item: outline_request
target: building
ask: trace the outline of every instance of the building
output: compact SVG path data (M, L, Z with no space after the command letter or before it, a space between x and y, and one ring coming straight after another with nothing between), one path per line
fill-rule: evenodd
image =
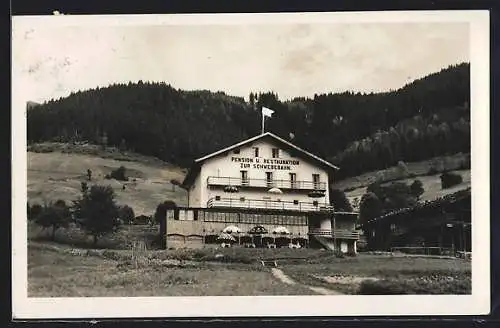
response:
M356 253L356 240L360 236L355 229L356 213L336 213L329 201L329 187L337 167L318 157L271 133L267 132L195 160L182 185L188 192L188 206L167 210L166 233L167 247L201 247L216 243L223 238L229 238L238 245L275 246L299 245L303 247L319 247L334 249L334 245L343 252ZM230 231L230 236L219 236L224 231Z
M394 250L421 252L437 254L463 252L471 252L471 189L469 188L433 200L420 203L413 207L396 210L369 221L362 225L370 249L387 251Z

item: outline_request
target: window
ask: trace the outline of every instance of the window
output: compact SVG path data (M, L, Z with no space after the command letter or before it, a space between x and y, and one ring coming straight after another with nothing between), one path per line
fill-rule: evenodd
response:
M395 232L396 230L396 226L393 222L390 226L390 228L391 232Z
M318 174L312 174L313 182L314 189L318 189L319 188L320 180L320 175Z
M240 171L241 179L241 184L244 185L248 185L249 181L248 180L248 172L246 171Z
M245 197L240 197L240 202L244 202L245 201Z
M277 148L272 148L272 158L279 158L279 149Z
M232 152L234 152L234 154L240 154L240 150L238 149L236 149Z
M259 157L259 148L257 147L253 147L254 153L254 157Z
M298 200L294 200L293 203L294 205L298 205L299 203L299 201Z
M221 199L221 197L220 196L216 196L215 199L216 201L220 201Z
M273 173L271 172L266 172L266 182L268 187L272 187L273 183Z
M296 188L296 173L289 173L291 188Z

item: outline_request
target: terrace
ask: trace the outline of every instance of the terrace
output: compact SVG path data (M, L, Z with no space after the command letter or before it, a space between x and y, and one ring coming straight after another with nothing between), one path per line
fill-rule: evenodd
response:
M210 186L220 186L224 187L229 186L243 187L264 188L277 188L284 189L301 190L305 190L326 191L327 186L326 182L304 181L278 180L256 179L252 179L248 178L246 179L231 177L219 177L211 176L207 178L207 184Z
M359 240L359 233L360 232L343 229L334 229L333 231L329 229L321 229L311 228L308 233L309 235L331 237L341 239L350 239Z
M323 203L316 201L311 202L291 201L281 201L263 200L239 198L229 198L215 197L208 200L207 205L208 208L240 208L263 209L306 212L317 211L334 211L333 206L327 203Z

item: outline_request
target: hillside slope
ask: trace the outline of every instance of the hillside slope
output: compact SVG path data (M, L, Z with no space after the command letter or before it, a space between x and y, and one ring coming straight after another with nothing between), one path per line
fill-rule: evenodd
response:
M403 182L409 185L415 180L419 180L423 183L424 192L419 199L422 201L431 200L471 187L470 154L464 154L460 153L452 156L445 156L433 158L425 161L406 163L405 166L406 170L403 174L398 166L391 167L383 170L368 172L361 175L344 179L335 183L333 187L344 191L355 210L359 210L359 203L368 186L376 181L380 181L383 185L395 182ZM461 175L463 180L462 183L447 189L442 189L440 176L442 171L450 171ZM437 173L428 173L433 171Z
M167 200L173 200L179 205L187 203L187 193L182 189L171 184L169 180L174 179L182 181L186 170L166 164L160 165L155 159L148 163L137 161L122 161L110 158L103 158L92 155L56 152L45 153L27 152L28 166L27 176L28 180L28 202L42 204L46 202L61 199L69 202L78 198L81 194L81 181L87 181L86 173L89 168L92 172L92 181L88 184L111 185L116 193L117 203L122 205L126 204L132 207L136 215L149 215L153 214L157 205L161 202ZM112 179L105 179L104 176L122 165L126 167L129 178L129 182L123 182Z
M75 92L64 98L48 101L27 111L27 133L29 142L58 141L64 142L79 141L116 146L182 166L189 166L193 159L220 149L260 133L261 114L259 109L263 106L273 109L274 113L266 123L266 129L323 158L342 168L337 174L348 177L394 165L399 161L420 161L431 157L469 151L470 147L470 64L462 63L429 75L392 91L366 94L350 91L316 95L310 98L297 98L284 102L274 92L250 93L248 99L227 95L221 92L180 90L161 82L120 83L101 88Z

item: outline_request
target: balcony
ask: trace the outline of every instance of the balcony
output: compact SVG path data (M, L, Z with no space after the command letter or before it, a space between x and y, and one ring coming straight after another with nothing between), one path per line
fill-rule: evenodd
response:
M309 190L326 191L327 186L326 182L302 181L278 180L254 179L245 179L230 177L219 177L211 176L207 178L207 184L210 186L230 186L245 187L268 188L273 188L301 190Z
M359 232L355 231L348 230L342 229L335 229L332 234L332 230L326 229L320 229L312 228L310 229L309 230L309 235L325 236L334 238L345 239L352 239L359 240Z
M313 202L276 201L268 200L249 199L227 198L219 198L215 197L208 200L207 205L208 208L241 208L264 209L276 210L309 212L314 211L333 211L333 207L327 203Z

